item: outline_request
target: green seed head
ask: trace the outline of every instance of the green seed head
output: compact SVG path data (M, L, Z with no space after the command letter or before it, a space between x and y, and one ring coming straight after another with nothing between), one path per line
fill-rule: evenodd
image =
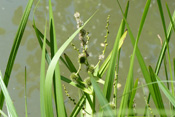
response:
M89 67L88 65L87 71L91 73L92 74L93 74L95 69L94 65L90 65Z
M112 109L115 109L116 107L114 103L112 102L109 103L109 104Z
M85 86L87 87L91 86L91 82L90 77L86 77L88 78L84 79Z
M83 64L86 62L87 57L85 53L81 53L79 56L79 61L82 65Z
M71 72L70 78L72 81L76 81L78 79L78 75L74 72L72 74Z

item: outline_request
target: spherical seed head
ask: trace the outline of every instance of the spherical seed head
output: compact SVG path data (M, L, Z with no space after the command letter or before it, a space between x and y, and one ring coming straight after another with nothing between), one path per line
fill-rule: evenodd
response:
M89 71L87 72L91 72L89 73L93 74L95 69L94 65L90 65L87 70Z
M81 53L79 56L79 61L82 65L83 64L86 62L86 58L87 58L85 53Z
M78 79L78 75L74 72L72 74L71 72L70 78L72 81L76 81Z
M78 12L77 11L74 15L75 18L79 18L80 17L80 13Z
M112 109L115 109L116 107L114 103L112 102L109 103L109 104Z
M86 77L88 78L84 79L84 82L86 86L87 87L91 86L91 82L90 77Z

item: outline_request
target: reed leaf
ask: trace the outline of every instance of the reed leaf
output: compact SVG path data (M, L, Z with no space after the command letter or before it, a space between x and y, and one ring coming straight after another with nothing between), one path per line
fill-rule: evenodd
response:
M0 86L3 93L6 101L7 111L9 112L9 116L16 117L18 117L14 106L9 94L5 85L4 80L3 82L1 71L0 72Z
M76 105L70 116L71 117L76 117L77 115L83 107L83 106L85 102L86 96L84 94L80 99L78 103Z
M0 114L4 117L9 117L1 110L0 109Z
M167 46L168 60L169 65L170 77L171 81L172 81L173 81L173 76L171 64L170 57L169 46L167 36L168 38L166 27L164 15L162 8L161 1L159 0L157 0L159 10L162 22L164 32L165 36L165 41L167 42ZM174 92L174 84L171 82L171 85L172 94L175 95Z
M112 111L111 107L110 107L108 102L100 88L96 82L95 78L91 75L93 74L89 74L92 84L93 88L94 88L95 94L100 104L101 108L105 114L111 117L115 116L114 115L113 111Z
M66 53L64 53L64 57L66 61L68 67L71 72L75 72L76 74L77 71L71 60Z
M53 87L54 97L55 101L56 113L58 117L65 117L66 115L66 111L64 105L64 101L62 91L61 78L60 74L59 61L56 64L55 69L55 73L53 75ZM51 59L52 59L58 49L57 48L56 34L54 20L52 8L52 5L51 0L49 0L49 21L50 25L49 23L50 31L50 45ZM52 114L50 115L48 116L52 116L53 112L52 108L47 108L48 106L46 105L46 110L50 110L48 114ZM47 89L47 82L45 82L45 86ZM51 102L49 107L53 105L52 104ZM47 112L46 113L47 115Z
M175 31L175 25L172 18L169 8L167 3L166 2L166 6L169 17L172 25L173 30Z
M166 114L164 110L164 106L162 98L160 91L160 90L157 83L156 84L152 84L155 95L156 101L154 102L156 102L158 106L158 110L161 116L166 116ZM149 70L152 82L155 82L156 80L156 78L155 73L154 73L152 68L150 67L152 66L149 66Z
M45 117L46 115L46 110L45 103L44 99L45 101L44 96L45 96L44 93L45 89L44 91L45 85L45 72L46 74L45 69L45 63L46 49L45 51L46 45L46 34L47 20L45 26L44 40L42 46L42 55L41 60L40 75L40 105L41 117ZM34 26L35 28L35 23ZM36 31L36 28L35 29Z
M27 71L25 66L25 114L26 116L24 117L28 117L27 104L27 82L26 84L27 80Z
M136 55L140 65L143 75L147 83L150 83L151 81L151 77L150 79L149 73L147 69L146 65L140 52L137 46L135 46L134 48L135 50L133 51L136 51ZM145 6L145 7L142 17L140 25L138 34L136 40L136 42L139 38L141 33L141 31L143 27L144 22L148 11L151 0L148 0ZM134 37L129 26L125 17L124 17L125 23L126 21L126 25L128 29L128 30L131 40L131 41L133 45L138 45L136 44L135 43ZM149 90L151 93L155 104L158 109L159 109L159 105L158 107L157 102L155 95L155 93L152 86L148 86ZM125 104L126 99L124 102L124 100L121 102L125 103L123 107L121 106L120 105L120 110L119 112L122 114L126 112L120 112L120 111L124 111L124 107L126 107L126 102ZM122 12L123 16L124 16L124 15L120 5L118 1L117 1ZM130 72L130 74L128 76L132 74ZM134 55L135 54L131 55L134 56ZM130 82L126 83L127 84ZM120 117L120 114L119 115Z
M137 78L134 84L134 85L133 89L136 89L134 90L132 90L131 96L129 102L129 106L128 111L129 109L128 114L130 116L134 116L133 108L133 104L135 96L137 89L139 79Z
M167 35L167 40L165 40L161 49L158 60L157 61L155 71L156 75L158 75L162 62L163 59L167 48L167 44L169 43L171 35L172 29L172 23L170 23L168 28ZM172 17L172 20L175 21L175 10Z
M35 33L37 37L37 39L42 50L43 44L42 39L44 39L44 36L39 30L36 26L35 24L35 20L33 18L33 27L35 31ZM46 53L45 51L45 57L48 64L50 63L51 59L46 49L45 48ZM47 39L46 37L46 42L49 47L50 45L50 43Z
M33 2L33 0L29 0L26 8L25 9L24 13L20 22L20 26L19 24L18 30L15 37L12 48L10 54L6 68L4 78L3 80L6 87L8 86L8 84L10 77L11 73L14 63L18 50L20 43L22 39L23 34L27 23L28 19L31 9ZM2 92L1 90L0 97L0 109L2 109L4 100L4 97Z
M115 73L116 62L118 50L120 37L119 35L121 34L122 23L121 23L116 39L115 43L114 44L113 51L112 49L111 57L108 70L105 80L104 88L103 91L104 95L109 103L111 95L113 84L112 86L113 82ZM125 37L126 38L127 31L124 31L126 32L122 35L121 39L122 41Z
M165 83L161 82L160 78L155 74L157 82L158 82L160 88L164 94L168 99L173 106L175 107L175 98L170 91L164 84Z

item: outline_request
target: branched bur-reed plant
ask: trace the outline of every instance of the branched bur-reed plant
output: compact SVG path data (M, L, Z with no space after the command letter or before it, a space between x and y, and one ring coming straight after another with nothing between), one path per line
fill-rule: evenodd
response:
M127 21L127 16L129 8L129 0L128 0L124 13L118 0L117 1L123 17L119 28L116 37L113 48L107 57L105 57L105 53L107 46L107 40L109 33L109 16L107 17L106 34L104 38L104 41L101 45L103 50L99 57L99 60L95 66L88 61L89 56L88 49L88 44L90 40L88 33L84 28L84 27L96 13L96 12L84 23L81 21L79 12L75 13L75 17L78 29L69 37L61 47L57 47L56 35L51 0L49 0L49 37L46 39L47 23L46 24L44 34L37 28L34 18L33 19L33 27L42 50L40 80L40 112L42 117L51 117L55 116L62 117L70 116L73 117L78 116L79 112L83 116L116 116L120 117L131 116L162 116L160 117L175 116L175 101L173 73L170 58L169 43L171 35L175 29L175 11L171 17L171 14L168 5L166 4L167 11L169 16L170 22L168 29L166 29L166 25L161 0L157 0L157 2L164 31L164 40L160 54L156 64L155 71L151 66L147 66L139 49L137 44L138 44L145 20L150 7L151 0L147 0L143 12L137 36L135 38ZM8 116L17 117L17 114L12 101L7 90L7 88L13 66L29 15L33 0L30 0L25 11L15 38L6 69L3 77L0 72L0 84L1 88L0 99L0 114L7 116L1 111L3 106L4 98L5 97L7 108ZM118 102L118 98L117 92L119 85L118 81L120 54L120 50L125 38L126 38L127 32L130 37L133 47L133 51L130 60L129 70L124 89L120 102ZM135 106L135 95L138 88L142 88L147 86L149 90L149 94L147 97L144 93L145 107L139 110ZM146 83L145 85L138 86L139 79L134 78L133 70L135 57L136 56ZM64 51L70 43L76 52L78 52L78 62L79 66L77 69L69 57ZM81 94L78 101L72 98L61 81L62 81L80 90ZM69 99L73 102L75 106L70 114L67 113L63 97L63 90L64 90ZM160 77L158 76L161 66L163 59L164 61L166 74L169 74L166 65L166 61L168 62L170 78L166 75L166 81L162 81ZM61 60L71 73L70 72L70 79L60 74L59 60ZM79 34L80 48L78 48L71 42L75 38L77 34ZM89 76L80 76L82 66L86 66L86 71ZM165 103L162 92L169 101L169 109L164 108ZM150 99L154 104L156 108L150 107ZM47 72L45 66L46 62L48 65ZM173 62L175 73L175 58ZM27 97L26 99L26 113L27 111ZM25 71L25 79L27 78L26 69ZM167 55L167 59L165 59L165 52ZM97 99L99 103L95 103ZM99 108L95 106L99 104ZM45 47L48 46L48 51ZM163 83L166 82L167 86Z
M92 79L94 78L95 82L97 82L103 85L106 83L102 80L102 77L109 63L111 55L111 52L100 68L99 65L100 67L100 63L105 57L105 52L108 44L107 41L109 33L109 17L111 16L108 16L107 19L106 31L106 35L103 37L105 38L103 43L101 43L102 48L103 46L103 50L102 52L99 56L99 60L96 65L89 63L88 58L89 57L88 50L88 43L90 39L91 38L87 35L89 34L85 29L81 29L79 33L80 47L80 49L78 49L72 42L71 44L74 50L76 50L78 53L78 62L79 66L77 71L69 58L66 54L64 54L65 60L67 63L69 67L69 69L74 69L74 73L73 70L69 70L73 73L71 73L70 77L71 81L75 83L76 85L80 85L82 88L83 86L82 90L87 89L85 90L89 90L88 95L88 96L90 96L86 99L86 104L84 109L83 107L84 113L85 111L86 116L91 116L96 112L100 111L100 109L95 108L96 104L95 91L96 90L102 90L98 88L100 87L95 88L95 89L91 80ZM110 102L108 103L106 99L101 99L103 97L99 96L104 94L101 93L100 95L97 95L97 99L98 97L101 101L102 100L101 103L104 107L100 108L103 110L103 108L106 109L108 114L114 116L114 114L111 110L116 108L115 101L116 96L114 94L114 99ZM77 11L74 15L75 18L77 23L77 28L79 28L83 25L83 21L80 19L80 15ZM119 51L123 43L126 36L127 31L126 30L118 43L118 47L117 51ZM83 76L83 79L80 75L82 65L86 66L86 72L90 75L86 76ZM116 88L120 87L120 85L121 84L117 83L117 78L115 77L114 83L112 85ZM68 96L71 101L75 101L69 96ZM76 114L72 113L71 116L75 116L77 113ZM67 92L68 91L65 91L66 95L68 95ZM83 93L82 91L82 95L86 95ZM114 74L116 74L115 76L117 76L117 73ZM76 108L72 111L74 112L74 111ZM88 92L83 91L86 93ZM90 97L89 101L88 99Z
M107 45L107 39L109 32L109 16L107 19L106 31L106 35L103 43L101 44L104 48L101 55L99 57L99 62L95 65L89 63L88 59L89 55L88 50L88 43L91 39L85 29L83 28L87 22L83 23L80 18L80 14L75 12L75 18L77 22L77 26L78 30L57 50L56 43L56 35L54 27L54 23L52 11L51 2L49 2L50 26L50 41L34 26L35 31L39 42L42 48L42 60L44 64L46 60L49 65L47 72L44 71L45 67L43 63L41 67L42 75L40 84L41 88L41 112L43 116L53 116L52 93L52 84L53 82L54 97L57 116L67 116L66 109L63 102L62 93L61 80L77 88L81 91L81 95L78 101L75 101L65 89L66 94L69 98L75 105L75 107L70 115L71 116L77 116L81 110L85 112L86 116L95 116L97 112L99 114L96 116L117 116L122 117L127 115L130 116L142 115L147 116L151 115L168 116L167 111L164 106L164 102L160 91L162 91L168 99L171 104L170 109L171 115L173 115L175 103L174 92L171 93L158 76L159 70L166 51L169 47L168 44L173 27L174 29L174 25L175 13L172 17L170 13L169 14L171 21L168 31L166 31L164 18L161 4L161 0L157 0L158 5L164 29L165 35L165 42L163 43L159 58L154 72L151 66L147 67L140 51L137 45L138 44L145 20L150 6L151 0L147 0L143 13L140 24L137 36L135 38L129 25L127 21L127 17L129 6L129 1L128 1L124 13L118 0L117 1L120 9L123 16L114 44L113 49L103 62L101 63L104 58ZM118 98L117 91L118 77L119 69L120 53L120 49L127 34L127 31L129 35L134 49L131 57L129 70L121 101L118 105L117 103ZM133 70L134 62L136 56L139 64L143 75L147 84L144 86L148 86L149 92L148 98L145 94L143 97L145 100L145 109L137 111L135 107L135 95L138 88L138 79L134 80ZM78 52L78 63L80 67L76 68L69 57L66 53L61 56L66 48L77 34L79 34L80 45L80 49L76 47L72 42L71 46ZM59 68L59 64L57 63L59 59L61 60L71 73L69 78L60 75ZM85 78L80 75L82 65L86 66L88 75ZM46 43L50 48L52 55L50 57L45 49ZM156 109L149 107L150 99L152 99L156 108ZM99 102L100 108L96 109L96 99ZM171 88L173 88L173 82L171 74ZM103 92L99 86L99 83L102 84ZM168 59L170 57L169 50L168 52ZM167 11L169 11L168 6L167 7ZM105 81L102 80L103 76ZM124 30L127 28L129 30ZM44 41L41 39L44 38ZM106 75L103 74L106 72ZM170 63L170 59L168 60Z

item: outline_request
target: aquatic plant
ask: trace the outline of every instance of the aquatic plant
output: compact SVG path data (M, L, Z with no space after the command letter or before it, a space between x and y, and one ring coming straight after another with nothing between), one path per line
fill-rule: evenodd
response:
M70 100L74 103L75 107L70 115L72 117L76 116L80 113L87 116L135 116L139 115L146 116L151 116L158 115L163 117L166 116L173 116L175 104L173 72L172 73L171 65L169 47L169 43L172 32L175 28L174 24L175 20L175 11L172 17L168 5L166 4L167 11L171 22L170 23L168 30L166 30L165 19L162 7L161 1L157 0L157 2L161 18L165 36L165 40L160 53L155 70L150 66L147 69L147 66L138 47L138 44L140 37L150 6L151 0L147 0L142 16L137 36L136 39L134 36L127 21L127 16L129 8L129 0L128 0L124 13L118 0L117 1L123 16L119 29L117 33L113 48L107 57L105 52L107 48L110 22L109 17L107 17L106 30L106 34L104 38L104 41L101 45L103 50L96 65L92 64L88 61L89 56L88 49L88 44L90 40L89 32L85 31L85 26L95 14L96 12L84 23L81 19L80 15L77 11L74 16L77 23L77 29L65 42L61 47L57 48L55 28L51 0L49 0L49 32L50 40L46 39L47 25L47 21L46 21L44 34L37 27L35 23L35 19L33 19L33 26L40 46L42 50L40 77L40 111L42 117L53 117L55 110L56 116L62 117L69 116L66 110L63 97L64 92ZM15 108L6 88L8 84L10 76L16 56L28 18L32 6L33 0L29 0L29 1L18 29L8 62L4 77L0 74L0 84L1 88L0 101L0 109L2 110L4 99L5 98L9 116L17 117L17 114ZM127 35L127 32L130 37L133 48L133 52L130 61L129 70L124 89L120 104L117 104L118 97L117 92L119 87L118 78L120 55L120 51ZM145 101L145 108L138 111L135 107L135 95L138 88L142 88L147 86L149 90L148 98L145 94L143 97ZM138 86L139 79L134 79L133 70L135 56L136 56L146 83L146 85ZM170 80L162 81L158 75L163 60L164 60L166 75L167 73L165 54L167 51L169 67ZM78 54L77 58L78 68L75 67L74 64L69 57L64 51L70 43L73 48ZM80 97L78 101L75 101L69 94L65 86L61 81L70 85L76 88L80 91ZM71 73L69 79L61 75L59 65L60 60L66 66ZM71 42L79 33L80 47L79 49ZM165 102L161 93L161 92L165 94L170 104L168 109L164 107ZM80 76L81 68L83 65L87 68L85 72L87 72L88 76ZM156 109L155 109L149 105L151 99L154 103ZM27 117L27 96L25 99L26 115ZM100 108L96 107L97 99L100 106ZM27 72L25 68L25 79L27 79ZM0 112L3 116L7 116L1 111ZM47 69L45 65L47 61L48 67ZM46 49L46 44L49 48L49 50ZM175 67L175 58L173 62ZM163 83L166 82L168 86ZM169 86L169 85L171 85L171 90ZM101 87L103 87L103 92L101 88ZM54 105L52 102L54 99ZM63 93L62 87L64 89Z

